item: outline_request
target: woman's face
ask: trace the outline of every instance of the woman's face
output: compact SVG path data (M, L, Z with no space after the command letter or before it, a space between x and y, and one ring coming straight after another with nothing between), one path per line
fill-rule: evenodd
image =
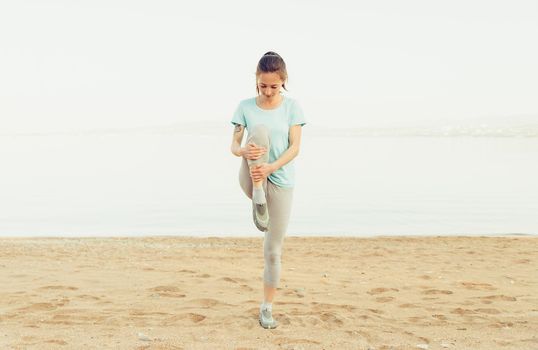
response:
M278 73L273 72L271 73L259 73L257 80L257 84L259 91L259 93L264 100L270 101L274 99L275 97L279 95L281 87L285 83L281 79Z

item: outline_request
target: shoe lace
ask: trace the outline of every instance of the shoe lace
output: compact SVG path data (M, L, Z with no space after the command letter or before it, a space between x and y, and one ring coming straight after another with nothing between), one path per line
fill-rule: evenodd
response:
M272 310L270 308L266 307L265 306L262 310L262 314L264 318L271 319L272 319Z

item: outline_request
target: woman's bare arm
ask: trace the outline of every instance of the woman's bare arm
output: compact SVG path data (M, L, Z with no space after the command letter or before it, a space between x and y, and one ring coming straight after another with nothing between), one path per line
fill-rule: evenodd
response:
M243 150L241 147L241 143L243 138L244 132L244 126L240 125L241 124L236 124L234 128L233 138L231 146L231 152L238 157L241 157L243 154Z
M273 172L277 170L292 160L299 154L301 138L302 126L300 125L295 125L290 127L289 132L289 147L275 162L271 163L272 167L274 168Z

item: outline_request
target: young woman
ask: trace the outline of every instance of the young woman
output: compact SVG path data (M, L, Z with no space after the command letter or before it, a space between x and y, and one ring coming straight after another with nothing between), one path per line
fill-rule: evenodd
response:
M231 150L234 155L242 158L239 176L240 186L253 204L253 220L259 230L265 232L264 243L264 299L260 307L259 320L261 326L265 328L275 328L278 322L272 318L272 303L280 280L282 244L288 224L290 215L294 183L294 170L292 160L298 155L301 137L301 127L306 124L302 110L295 100L281 94L281 89L286 89L287 74L285 62L279 55L273 52L267 52L258 62L256 73L256 82L257 96L240 101L231 122L235 125ZM245 128L249 133L245 147L241 147Z

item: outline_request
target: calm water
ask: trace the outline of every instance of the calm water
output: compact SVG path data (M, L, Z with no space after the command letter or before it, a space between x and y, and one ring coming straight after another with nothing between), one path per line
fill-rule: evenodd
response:
M228 124L210 128L198 126L127 130L105 130L90 132L0 136L0 236L212 235L217 236L240 235L260 236L251 221L250 204L239 188L237 176L240 161L230 153L231 129ZM538 234L538 137L396 136L375 137L332 132L328 135L321 130L305 128L301 155L296 159L297 183L289 235L351 235L355 236L394 235L506 234L511 233Z

